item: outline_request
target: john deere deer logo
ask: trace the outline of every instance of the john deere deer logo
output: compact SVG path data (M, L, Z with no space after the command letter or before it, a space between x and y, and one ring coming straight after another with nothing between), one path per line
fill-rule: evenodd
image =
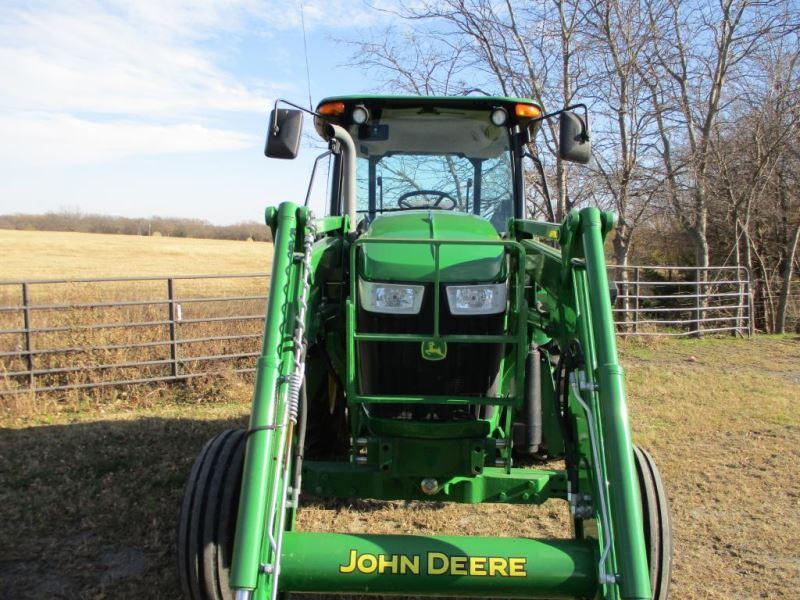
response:
M436 361L444 359L447 354L447 345L445 341L441 340L430 340L422 342L421 351L423 359L431 361Z

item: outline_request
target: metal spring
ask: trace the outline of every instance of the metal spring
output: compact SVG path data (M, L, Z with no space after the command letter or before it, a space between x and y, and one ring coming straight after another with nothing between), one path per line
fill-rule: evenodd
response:
M287 397L288 411L289 420L293 423L297 423L300 390L304 379L304 369L296 369L289 377L289 385Z
M288 412L289 418L293 423L297 423L300 389L303 384L305 367L304 352L306 344L305 337L305 322L308 305L308 295L310 288L311 256L316 234L313 212L309 211L307 221L302 264L303 270L298 297L298 306L293 335L294 357L294 366L293 371L289 376L289 385L287 397Z

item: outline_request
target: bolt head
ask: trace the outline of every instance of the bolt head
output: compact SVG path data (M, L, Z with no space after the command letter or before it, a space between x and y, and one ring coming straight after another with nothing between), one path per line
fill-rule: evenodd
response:
M433 478L426 478L421 481L420 487L422 492L428 495L432 495L436 494L439 490L439 484L437 480Z

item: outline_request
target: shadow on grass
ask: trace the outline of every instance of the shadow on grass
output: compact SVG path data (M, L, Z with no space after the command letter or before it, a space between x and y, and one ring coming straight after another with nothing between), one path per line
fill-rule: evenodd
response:
M194 460L206 441L225 429L245 427L246 418L209 420L191 419L143 418L0 430L0 598L5 599L177 599L181 597L175 562L177 521L184 486ZM303 496L304 507L335 508L344 505L366 514L385 508L385 503L361 499L321 499Z
M183 488L194 458L208 439L226 428L245 426L239 419L207 420L146 418L128 421L108 421L0 430L0 598L179 598L179 588L175 571L175 531Z

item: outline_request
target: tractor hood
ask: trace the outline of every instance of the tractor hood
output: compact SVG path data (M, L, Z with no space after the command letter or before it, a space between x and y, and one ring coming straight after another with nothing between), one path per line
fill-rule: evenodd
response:
M414 210L385 214L377 217L363 236L365 240L375 239L458 240L468 242L463 244L445 244L441 246L440 263L440 281L444 283L464 283L497 281L505 277L504 260L504 248L500 245L471 245L468 241L500 240L500 236L488 220L476 215L438 210ZM362 246L360 272L365 279L376 281L433 282L435 277L434 268L434 245L385 242L370 244L367 240Z

